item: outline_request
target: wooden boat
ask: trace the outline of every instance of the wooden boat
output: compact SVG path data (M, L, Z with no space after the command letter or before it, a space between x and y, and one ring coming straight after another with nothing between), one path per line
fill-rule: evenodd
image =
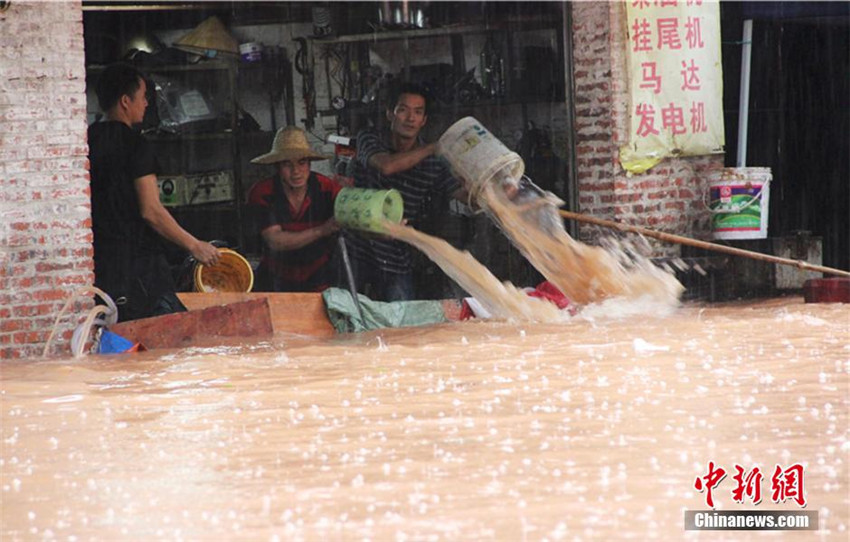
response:
M174 348L206 343L225 337L259 338L285 333L321 338L332 337L337 333L329 320L321 293L220 292L216 293L181 293L177 294L189 311L116 324L109 330L133 342L142 344L147 348ZM459 320L461 309L460 302L456 300L442 300L444 314L448 320Z

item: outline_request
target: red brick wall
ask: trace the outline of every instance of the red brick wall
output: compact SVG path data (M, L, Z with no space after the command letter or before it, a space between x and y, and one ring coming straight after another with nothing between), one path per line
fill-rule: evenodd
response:
M81 287L93 283L92 243L87 155L85 79L82 13L80 2L38 2L15 0L0 16L0 217L0 359L40 356L61 306ZM67 354L70 330L79 322L78 309L60 329L60 339Z
M723 166L723 155L686 158L666 159L644 174L627 176L619 162L619 147L628 141L628 82L626 74L626 46L625 7L622 2L572 2L576 125L576 157L580 212L604 218L691 237L704 237L708 235L709 217L701 201L706 170ZM674 255L679 253L679 245L655 243L654 248L658 255ZM582 225L580 232L583 239L591 238L597 229Z

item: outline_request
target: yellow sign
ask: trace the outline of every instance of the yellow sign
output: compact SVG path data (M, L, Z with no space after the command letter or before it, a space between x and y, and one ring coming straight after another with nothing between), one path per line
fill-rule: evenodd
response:
M720 27L719 2L707 0L626 0L627 23L628 71L630 90L630 132L629 143L620 148L620 161L624 168L633 173L643 173L666 157L723 153L725 141L722 102L721 36Z

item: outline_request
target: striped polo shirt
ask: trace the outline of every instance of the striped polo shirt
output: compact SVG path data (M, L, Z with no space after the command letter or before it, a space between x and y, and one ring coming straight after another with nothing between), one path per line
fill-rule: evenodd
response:
M450 195L460 188L460 184L452 175L449 166L445 160L433 155L427 157L411 169L391 175L383 175L377 170L368 165L369 158L378 153L394 153L389 141L389 133L381 134L370 128L359 133L356 140L357 154L353 164L353 175L356 187L375 189L396 189L401 193L404 203L404 216L410 226L416 228L420 227L419 220L431 199L437 195ZM400 241L357 235L349 236L351 252L362 261L373 262L386 272L401 274L410 272L411 268L410 246Z

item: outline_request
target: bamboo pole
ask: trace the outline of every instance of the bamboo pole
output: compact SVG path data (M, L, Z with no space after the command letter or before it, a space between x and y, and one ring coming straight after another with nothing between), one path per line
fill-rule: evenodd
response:
M682 244L704 249L785 265L793 266L799 269L846 277L850 277L850 272L833 268L810 264L800 260L788 259L733 247L698 240L686 237L652 230L637 226L620 223L564 210L559 210L560 214L565 218L607 227L627 232L636 233L649 237L673 243Z

